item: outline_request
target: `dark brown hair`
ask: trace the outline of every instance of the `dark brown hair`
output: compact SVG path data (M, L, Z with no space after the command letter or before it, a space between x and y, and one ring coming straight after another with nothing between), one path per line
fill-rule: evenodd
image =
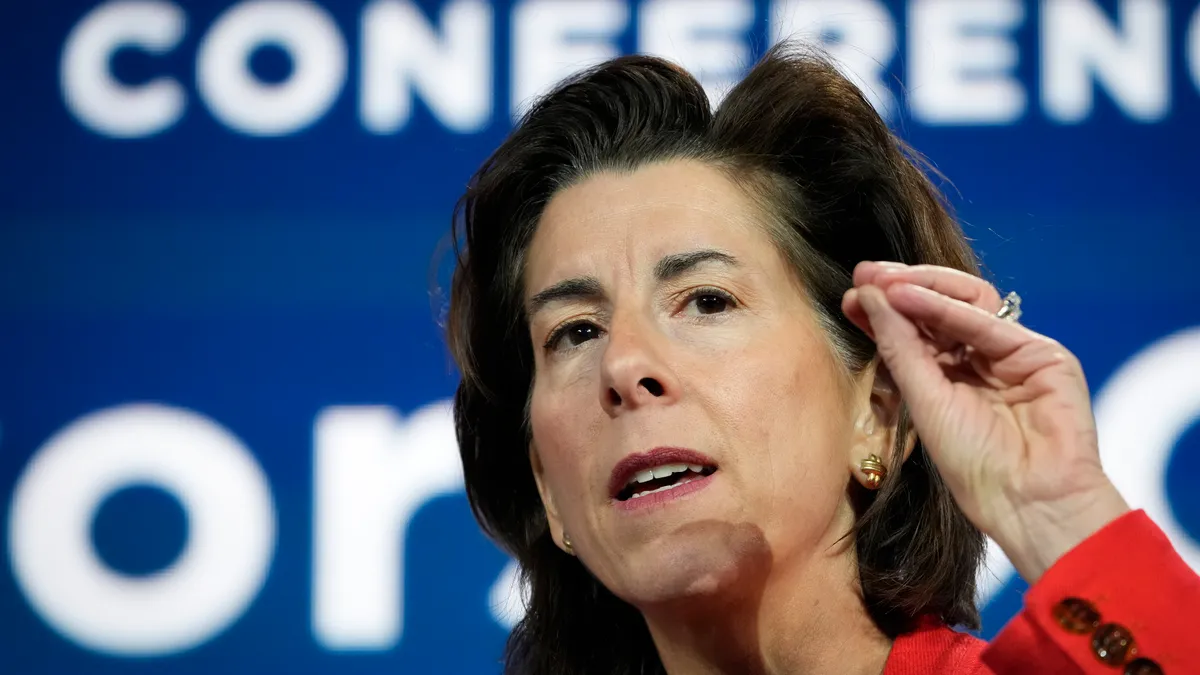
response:
M629 171L660 160L690 159L715 165L764 205L776 241L789 258L847 372L859 374L875 359L875 344L843 316L839 307L856 263L866 259L943 265L979 274L966 238L922 168L857 89L824 58L789 46L772 48L714 112L702 87L685 71L663 60L642 56L620 57L568 79L530 108L515 130L474 175L454 214L456 257L447 325L449 343L462 375L455 399L455 421L469 501L484 531L518 559L531 594L527 613L509 638L505 672L527 674L659 673L663 669L641 615L602 586L579 562L553 544L531 470L526 405L533 377L532 348L522 301L523 258L545 205L554 193L597 171ZM857 521L853 533L866 607L880 628L892 637L911 628L918 617L931 614L954 626L979 627L974 580L983 555L984 537L960 511L919 442L906 463L889 475L881 491L856 495ZM899 466L909 421L904 415L890 466Z

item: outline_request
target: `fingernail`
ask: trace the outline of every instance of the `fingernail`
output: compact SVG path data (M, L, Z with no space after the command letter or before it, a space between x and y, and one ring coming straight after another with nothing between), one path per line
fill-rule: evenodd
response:
M865 270L877 265L874 261L868 261L864 260L859 262L855 264L854 269L855 273L859 270Z
M880 300L877 294L880 292L878 288L869 285L860 287L859 300L860 303L868 314L875 314L880 308Z
M906 264L898 262L892 261L875 261L874 264L881 266L887 269L902 269L908 267Z
M912 293L939 296L937 292L920 285L904 281L901 281L888 286L888 292ZM893 292L891 289L897 289Z

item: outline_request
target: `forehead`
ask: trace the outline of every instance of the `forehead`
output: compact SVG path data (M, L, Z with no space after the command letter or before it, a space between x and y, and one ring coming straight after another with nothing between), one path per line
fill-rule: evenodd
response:
M554 195L544 210L527 257L526 279L531 287L540 279L573 275L603 264L625 263L636 266L652 265L660 256L701 247L715 247L736 252L770 245L760 212L743 190L717 169L695 161L673 161L645 166L632 172L603 172L592 175Z

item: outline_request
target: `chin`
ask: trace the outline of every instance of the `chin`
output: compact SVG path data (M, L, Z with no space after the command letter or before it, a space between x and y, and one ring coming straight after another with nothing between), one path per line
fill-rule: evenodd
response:
M770 549L758 526L747 524L714 523L710 521L648 542L626 556L621 574L623 578L610 589L621 598L636 606L642 606L698 600L711 600L726 596L740 596L762 586L770 572L772 557Z

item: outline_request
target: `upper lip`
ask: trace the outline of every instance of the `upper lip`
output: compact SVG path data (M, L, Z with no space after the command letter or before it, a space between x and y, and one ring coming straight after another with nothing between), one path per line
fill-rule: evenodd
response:
M660 447L641 453L636 453L625 457L615 465L612 471L609 486L610 497L616 498L634 476L640 471L668 464L681 464L700 465L716 467L716 462L708 456L690 449L677 447Z

